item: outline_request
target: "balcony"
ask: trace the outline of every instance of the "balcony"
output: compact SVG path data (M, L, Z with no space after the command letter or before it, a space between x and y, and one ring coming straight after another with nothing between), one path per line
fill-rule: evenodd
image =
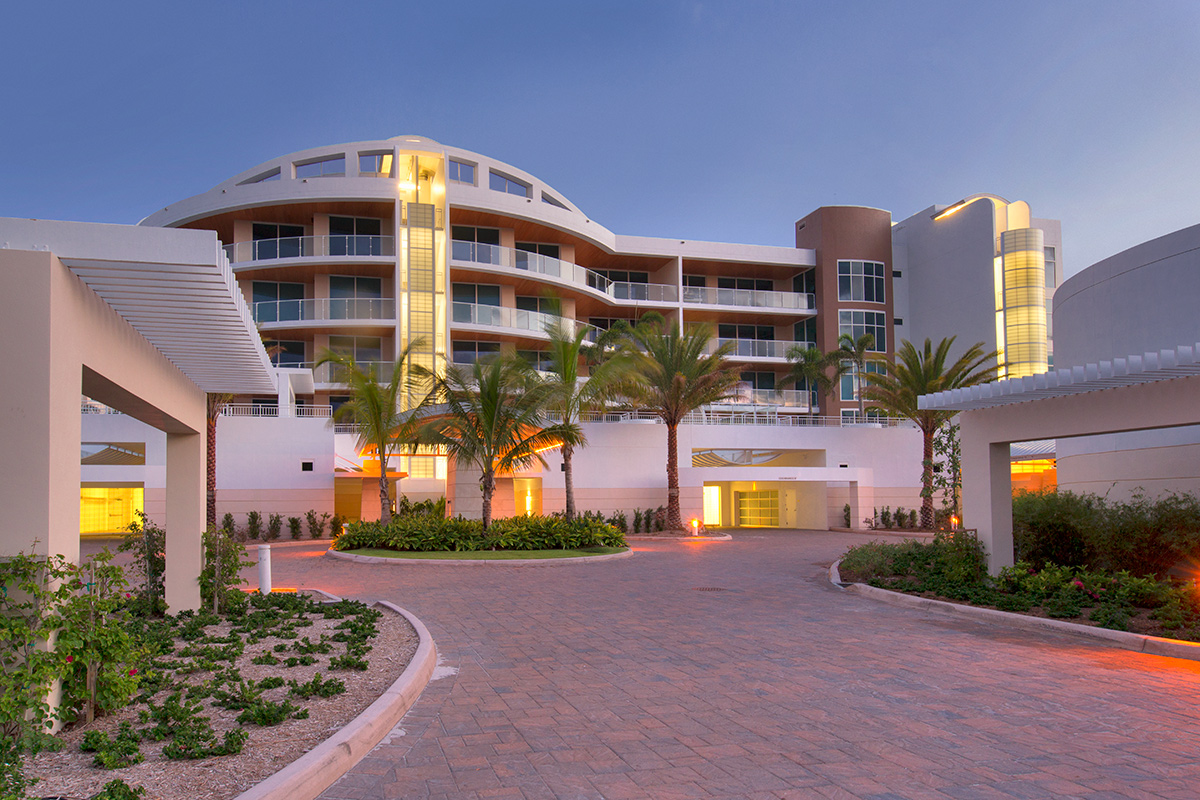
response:
M809 411L811 400L809 392L798 390L770 389L758 389L740 388L734 397L727 399L716 405L723 406L742 406L747 405L779 407Z
M452 324L474 325L515 329L544 335L549 328L556 327L572 335L580 326L588 329L587 341L594 341L596 330L588 325L550 314L506 307L454 302L452 306Z
M708 353L712 354L720 347L731 342L733 346L728 358L745 358L786 360L788 352L795 347L802 348L813 347L815 343L790 341L718 338L710 341Z
M740 289L726 289L711 287L683 287L683 302L691 304L714 305L807 312L815 310L814 294Z
M330 405L297 405L289 409L285 408L283 414L280 413L280 407L275 404L231 404L222 407L220 412L221 416L238 417L268 417L273 418L283 416L299 418L306 418L329 419L333 413Z
M672 303L678 300L677 288L671 285L616 282L610 281L602 275L575 264L550 257L511 248L458 240L451 242L451 259L457 261L498 266L527 271L553 277L580 287L595 290L615 300Z
M231 263L238 263L280 259L341 257L350 258L375 257L395 257L394 237L385 236L332 235L328 236L311 236L256 240L225 245L223 249Z
M313 322L327 323L363 321L380 321L395 322L395 301L390 298L321 298L316 299L269 301L254 303L250 306L253 320L257 325L294 323L301 324Z

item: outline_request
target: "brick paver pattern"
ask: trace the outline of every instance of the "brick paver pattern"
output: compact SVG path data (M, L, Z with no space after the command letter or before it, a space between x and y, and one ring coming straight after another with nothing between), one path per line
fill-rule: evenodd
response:
M730 543L640 543L629 559L587 565L503 567L356 564L320 556L321 543L275 548L275 584L309 586L364 600L388 599L412 611L430 628L444 667L391 736L322 796L328 800L371 798L872 798L1194 798L1200 795L1197 687L1200 663L1132 653L1063 634L1026 632L890 606L844 592L826 582L826 566L860 536L820 532L738 532Z

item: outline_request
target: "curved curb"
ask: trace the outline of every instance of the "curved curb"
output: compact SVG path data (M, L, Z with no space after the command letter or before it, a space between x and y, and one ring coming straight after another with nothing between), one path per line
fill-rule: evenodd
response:
M386 736L412 707L430 680L437 662L436 646L426 626L411 613L387 601L379 601L375 604L391 609L407 619L418 635L419 645L410 662L401 675L376 701L332 736L259 784L236 796L235 800L313 800L353 767Z
M705 541L730 541L734 538L728 533L724 534L715 534L700 536L666 536L644 535L631 535L627 536L627 541L672 541L684 543L688 542Z
M399 557L367 556L350 553L342 553L331 548L324 554L329 557L364 563L411 564L453 566L481 566L488 567L511 566L539 566L566 565L616 560L630 557L633 553L632 549L627 549L623 552L600 555L563 558L533 559L483 559L479 560L459 559L414 559Z
M1112 646L1153 655L1200 661L1200 644L1067 622L1062 620L1037 617L915 596L858 583L844 584L840 581L839 560L832 564L829 570L830 581L838 588L893 605L915 608L930 612L978 619L1026 630L1050 630L1102 641Z

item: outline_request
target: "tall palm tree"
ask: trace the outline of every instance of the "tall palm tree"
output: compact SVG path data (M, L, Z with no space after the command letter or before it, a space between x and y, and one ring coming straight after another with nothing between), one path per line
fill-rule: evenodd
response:
M593 360L586 380L581 380L580 363L589 360L589 351L595 351L585 342L589 330L581 325L574 333L568 333L560 326L549 326L547 332L551 341L546 351L551 373L543 380L546 390L547 409L559 415L561 424L578 427L585 412L603 410L620 397L622 384L627 379L632 362L628 354L619 350L604 354L604 358ZM561 449L563 461L565 488L565 517L572 520L575 515L572 456L576 446L586 446L586 438L580 430L578 442L564 442Z
M941 425L958 412L921 409L917 406L920 395L985 383L995 379L998 370L997 361L999 351L985 352L982 341L973 345L953 363L949 363L949 353L956 337L941 340L936 349L927 337L921 350L907 340L903 341L894 358L889 360L886 373L865 373L870 386L865 391L867 399L892 414L910 419L918 425L923 436L921 527L933 527L933 439Z
M206 397L206 526L215 528L216 524L217 425L218 419L226 405L232 401L235 395L227 393L208 393Z
M637 325L629 335L638 382L631 387L639 403L662 419L667 429L667 463L668 497L666 528L676 530L684 529L680 513L677 438L677 428L686 415L697 408L729 398L740 379L739 369L726 358L734 346L732 341L707 354L712 330L702 324L682 334L675 323L650 322Z
M351 355L325 350L316 361L316 366L328 363L336 365L335 373L349 392L350 400L340 406L334 416L335 421L356 424L359 431L359 449L374 446L380 462L379 490L381 523L387 525L392 519L390 491L387 475L387 463L390 457L415 446L417 439L418 420L414 411L399 409L402 395L417 385L406 373L406 363L413 349L421 346L421 340L414 340L400 353L392 365L390 376L378 375L373 367L363 369Z
M810 419L815 420L818 408L812 402L813 397L827 395L850 368L843 358L840 351L823 353L815 347L803 347L794 344L787 352L786 356L790 365L788 373L783 378L783 384L793 384L810 392Z
M519 470L536 462L546 463L540 452L561 444L579 445L583 440L578 425L559 424L543 427L543 413L549 392L526 362L520 358L501 358L478 360L471 367L450 364L442 376L432 376L433 388L423 410L430 417L422 423L419 436L423 443L443 448L459 468L470 466L481 470L480 486L483 498L482 514L484 529L490 527L497 474Z
M865 400L863 396L863 391L865 384L863 377L866 373L866 364L870 359L868 355L875 345L875 337L871 334L864 334L856 338L848 334L842 334L839 338L839 348L837 353L842 361L850 365L859 402L859 411L858 416L860 420L865 416Z

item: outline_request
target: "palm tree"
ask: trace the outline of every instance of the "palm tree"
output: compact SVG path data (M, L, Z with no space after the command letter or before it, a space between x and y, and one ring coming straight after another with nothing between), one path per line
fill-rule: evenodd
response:
M813 397L825 395L834 387L849 368L840 351L829 353L823 353L815 347L803 347L794 344L786 353L790 366L789 371L783 378L783 384L793 384L810 392L810 419L815 420L817 412L816 406L812 402Z
M868 353L874 348L876 338L871 334L864 334L856 338L848 334L842 334L839 338L839 348L836 352L842 361L848 363L852 369L854 382L859 402L859 409L858 416L860 420L865 416L865 401L863 396L864 382L863 377L866 373L866 365L869 359Z
M206 526L216 528L216 478L217 456L217 422L222 411L234 398L234 394L224 393L208 393L206 397Z
M379 492L380 500L380 520L385 525L392 521L391 502L387 472L387 462L390 457L416 445L418 421L414 411L400 411L400 403L403 393L415 386L415 381L406 376L406 362L412 350L421 346L421 340L414 340L395 359L387 383L381 383L374 367L363 369L352 356L325 349L316 362L316 367L329 362L337 366L336 372L350 394L350 400L339 407L334 416L335 421L358 425L360 450L373 445L380 460Z
M545 355L549 359L550 375L543 380L546 390L547 409L559 415L561 424L578 427L584 412L601 411L620 396L621 385L627 378L631 364L628 354L622 351L608 352L593 362L586 380L580 380L580 362L587 361L594 350L585 341L589 329L581 326L572 334L566 332L559 326L550 326L546 329L551 341ZM563 461L565 488L565 516L569 520L575 517L572 456L576 445L586 446L586 439L580 430L578 442L564 442L561 449Z
M579 445L583 440L577 424L559 424L543 428L543 413L549 392L526 362L518 358L479 359L471 367L450 364L442 376L432 376L433 390L427 399L424 412L431 417L422 423L419 436L423 443L443 448L455 462L456 468L475 467L481 471L480 486L483 498L482 518L485 531L491 525L492 501L498 473L517 471L536 462L546 463L541 452L561 444Z
M640 404L659 416L667 427L667 463L668 497L666 528L677 530L684 528L680 513L677 441L677 428L686 415L697 408L729 398L740 379L739 369L726 358L734 345L731 341L708 354L711 331L707 326L699 326L681 334L676 324L651 322L637 325L629 335L638 383L632 386L634 396Z
M933 440L938 428L958 412L920 409L917 401L921 395L982 384L995 379L998 370L997 361L999 351L985 352L983 342L976 343L953 363L948 363L950 350L956 337L942 340L935 349L927 337L921 350L904 340L894 358L889 360L886 373L866 373L865 377L870 384L865 393L868 400L892 414L910 419L917 424L923 435L922 489L921 527L930 529L933 524Z

